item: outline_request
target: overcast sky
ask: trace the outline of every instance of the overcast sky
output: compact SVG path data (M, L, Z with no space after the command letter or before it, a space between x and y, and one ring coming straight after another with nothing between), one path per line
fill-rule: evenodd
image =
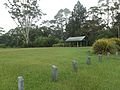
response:
M77 2L78 0L40 0L40 7L44 13L48 14L42 18L47 19L53 19L53 18L56 14L58 11L58 10L66 8L70 9L72 11L74 7L74 6ZM2 27L7 31L12 28L16 27L16 25L12 19L11 18L7 11L8 10L4 8L6 7L3 5L6 1L7 3L7 0L0 0L0 27ZM86 7L88 9L89 7L97 5L98 0L79 0L84 7Z

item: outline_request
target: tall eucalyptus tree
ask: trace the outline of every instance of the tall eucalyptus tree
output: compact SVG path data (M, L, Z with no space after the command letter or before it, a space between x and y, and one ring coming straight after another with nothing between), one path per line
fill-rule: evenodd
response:
M20 30L24 37L26 45L30 44L29 43L29 33L30 29L32 26L32 25L36 24L36 21L37 23L43 14L41 10L40 8L39 10L39 3L38 5L39 1L37 0L7 0L7 2L5 4L6 8L7 6L8 11L11 16L12 20L13 19L20 29Z
M120 0L99 0L98 2L100 6L100 9L101 7L106 14L107 19L106 19L108 27L111 23L112 25L115 21L115 16L116 16L118 12L120 12L119 8L120 10Z
M86 9L78 0L77 5L76 3L72 12L72 14L69 19L69 21L66 27L67 37L75 36L79 36L82 35L82 31L84 24L86 20Z
M109 27L110 19L110 5L109 7L110 3L110 0L99 0L98 3L99 3L101 8L103 8L106 13L107 11L107 24ZM101 3L101 4L100 5L100 3Z

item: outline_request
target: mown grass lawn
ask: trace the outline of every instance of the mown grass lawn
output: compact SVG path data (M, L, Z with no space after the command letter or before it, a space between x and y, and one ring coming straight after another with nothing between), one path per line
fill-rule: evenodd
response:
M105 56L103 56L103 61L98 63L98 59L97 55L91 54L92 65L86 65L86 61L87 51L92 49L88 48L90 47L85 48L81 47L83 48L29 48L9 49L0 49L0 90L17 90L18 88L17 86L18 82L17 78L22 75L24 78L25 84L25 90L120 90L120 57L113 56L109 57L112 59L109 59ZM58 68L58 81L56 82L52 82L51 79L51 65L55 64ZM72 60L74 60L74 59L78 60L78 71L79 72L75 73L72 71Z

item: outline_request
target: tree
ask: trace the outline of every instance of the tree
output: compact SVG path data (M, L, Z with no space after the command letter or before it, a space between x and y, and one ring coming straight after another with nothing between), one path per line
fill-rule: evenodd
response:
M8 0L7 4L6 2L5 4L8 9L8 11L11 16L11 17L15 22L18 26L19 28L20 26L20 30L23 35L25 39L25 42L28 46L29 42L29 33L30 29L28 29L32 27L32 25L33 25L38 21L40 21L38 20L42 18L41 17L43 14L41 10L40 8L39 10L38 0L14 0L12 1Z
M99 0L98 2L99 4L104 1L106 2L104 3L103 3L99 6L102 7L103 7L104 11L107 12L107 24L109 27L110 17L110 8L109 3L110 5L110 0Z
M98 2L100 7L105 13L106 21L108 23L106 23L108 27L111 23L112 25L115 21L115 17L118 12L119 12L120 4L120 0L99 0Z
M19 30L19 28L14 28L16 29L12 29L7 32L8 33L3 34L1 38L2 40L2 44L5 44L6 46L15 47L23 47L25 43L24 41L24 37L23 36Z
M120 13L117 13L116 17L115 18L116 22L114 24L115 29L117 29L117 36L119 39L120 35Z
M86 14L85 16L86 12L86 8L84 7L83 6L78 0L77 4L75 4L74 9L73 9L71 17L70 16L69 21L66 27L67 38L68 37L73 36L77 36L82 35L82 29L84 22L85 24L86 18Z
M111 25L108 29L110 33L108 33L109 38L110 36L117 37L115 36L119 37L119 31L120 27L118 26L120 26L119 21L119 14L120 10L119 12L120 6L120 0L99 0L99 3L101 3L101 6L99 7L103 8L104 12L108 11L107 12L107 19L110 19L108 20L107 20L107 24L110 25L111 23Z
M102 14L103 16L104 12L102 12L100 8L96 6L92 7L91 6L88 10L86 16L87 14L87 19L85 23L84 24L83 29L82 33L83 31L83 35L85 35L88 42L88 45L92 45L101 31L104 30L104 29L106 25L104 23L104 19L102 19Z
M60 32L61 39L64 40L64 35L66 24L68 21L69 15L70 17L71 11L69 9L65 8L66 9L60 9L56 15L54 17L56 21L57 26L57 30L61 31Z
M64 36L66 24L68 21L70 14L71 16L71 11L69 9L65 8L66 9L60 9L54 17L54 19L52 20L47 20L42 22L42 26L44 26L44 31L46 26L46 31L50 30L49 31L49 33L51 29L51 35L52 35L60 39L64 40L64 37L66 36Z
M71 13L71 11L69 9L65 8L65 9L60 9L57 14L54 16L55 19L58 22L58 24L60 24L63 23L64 24L68 22L68 19ZM64 23L63 22L64 22Z
M5 28L0 27L0 37L4 31L5 32L3 29Z
M88 45L92 45L97 38L100 32L103 31L106 25L101 23L101 19L97 18L99 19L93 20L95 19L91 20L86 20L86 23L84 24L83 31L82 32L84 36L85 34L86 38L87 42L88 40Z
M0 44L3 44L4 41L3 36L4 34L3 33L4 31L5 33L4 28L0 27Z
M87 12L88 19L91 20L97 20L99 18L103 19L102 18L102 17L105 13L102 11L100 7L96 6L92 7L90 7Z

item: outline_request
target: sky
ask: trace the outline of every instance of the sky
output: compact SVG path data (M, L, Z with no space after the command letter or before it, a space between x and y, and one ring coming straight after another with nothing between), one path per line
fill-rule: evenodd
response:
M54 17L60 9L68 8L69 9L72 11L74 7L74 6L77 2L78 0L40 0L40 3L39 4L42 11L48 15L42 17L42 19L47 19L45 20L49 19L53 19ZM7 10L3 4L8 1L6 0L0 0L0 27L3 27L5 31L7 31L11 29L16 27L17 26L13 20L11 18ZM79 0L84 7L88 8L87 9L92 6L96 6L98 1L99 0Z

